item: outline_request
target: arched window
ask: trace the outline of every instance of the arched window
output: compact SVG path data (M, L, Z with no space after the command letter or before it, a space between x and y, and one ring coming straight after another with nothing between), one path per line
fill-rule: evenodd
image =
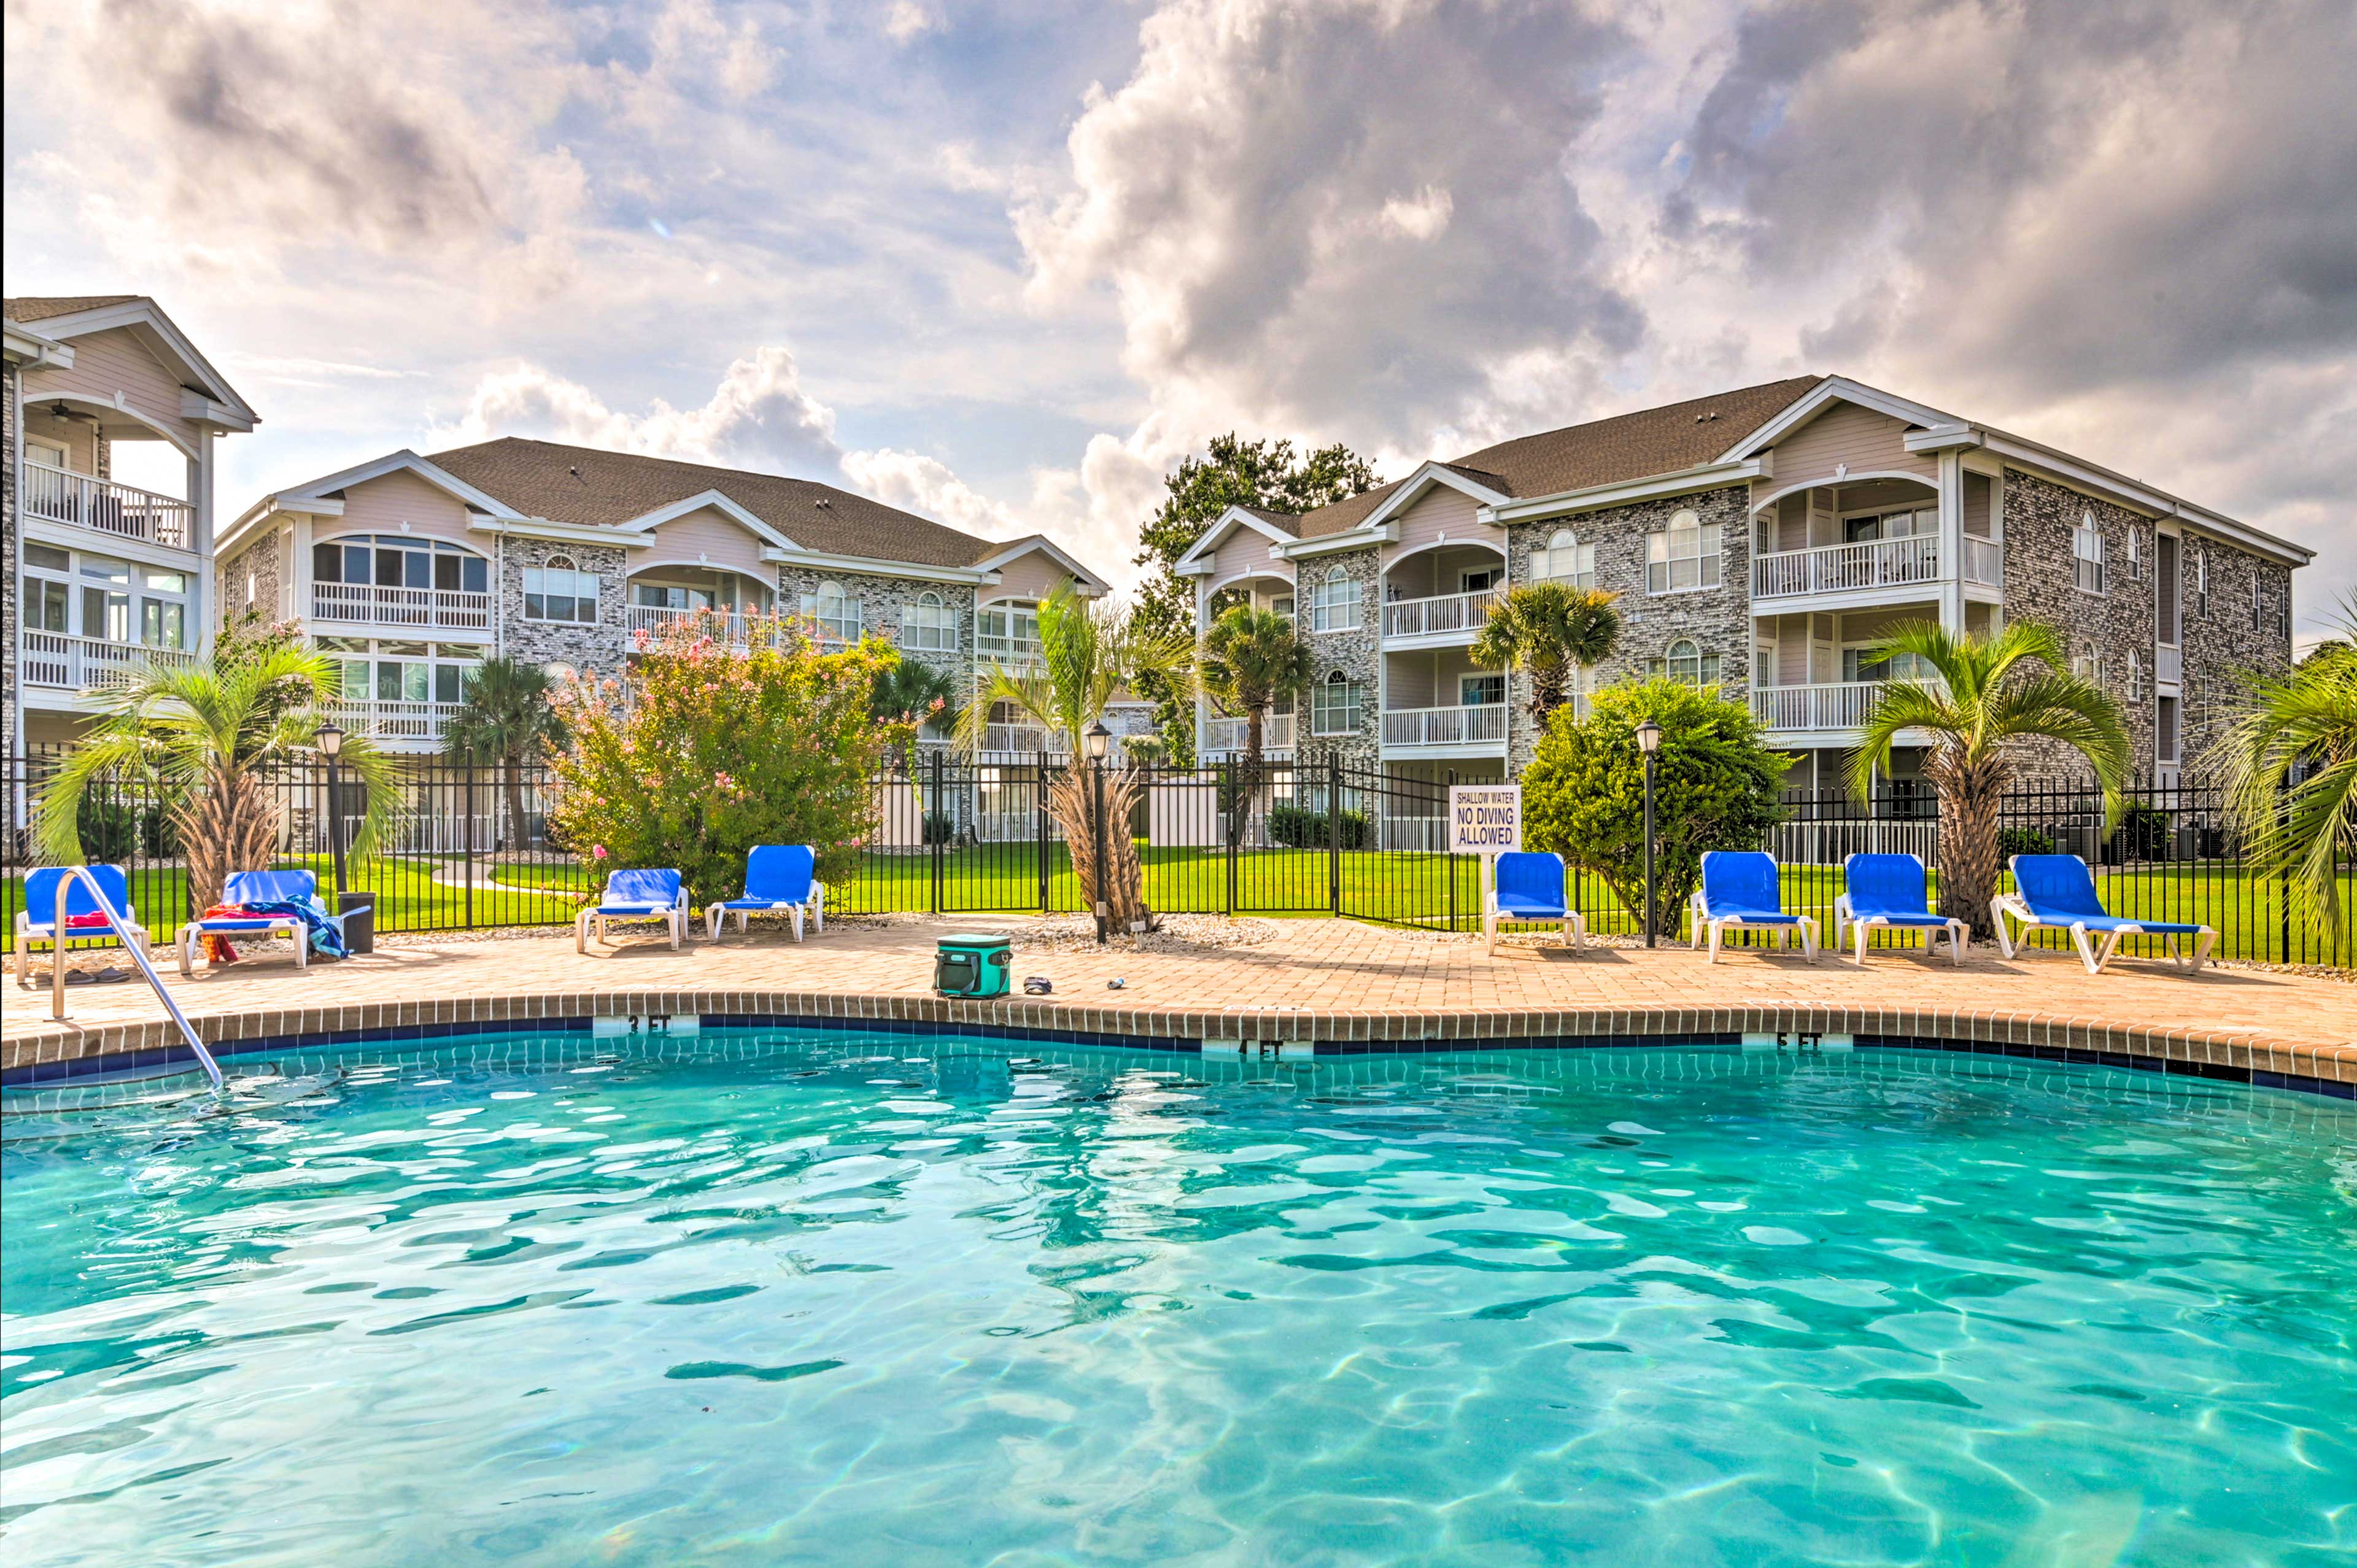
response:
M597 575L577 570L570 555L556 554L547 557L542 565L523 568L524 619L588 624L598 619L599 581Z
M1714 684L1719 678L1719 657L1715 653L1703 653L1694 639L1683 638L1672 642L1665 656L1649 660L1649 674L1692 685Z
M2209 619L2211 612L2207 564L2206 547L2197 547L2195 557L2195 612L2198 618Z
M1363 714L1363 686L1351 681L1344 671L1337 668L1311 689L1311 728L1314 735L1326 736L1354 734L1360 730Z
M1717 587L1720 584L1720 524L1705 524L1693 509L1682 509L1672 516L1666 528L1648 535L1647 588L1650 595Z
M2099 594L2105 592L2105 563L2104 542L2091 509L2083 512L2080 524L2074 529L2072 542L2076 586L2083 591Z
M1345 566L1338 564L1329 568L1322 577L1313 581L1310 592L1310 628L1312 632L1355 630L1361 624L1361 585Z
M942 594L930 590L920 593L904 615L901 641L903 646L914 651L954 651L958 646L957 613L945 603Z
M1595 543L1582 541L1574 530L1559 529L1552 532L1544 548L1532 552L1530 573L1533 582L1557 582L1586 590L1595 585Z
M2101 685L2104 681L2104 667L2100 650L2094 641L2083 641L2077 654L2072 660L2072 671L2073 675L2093 684Z
M2143 577L2143 554L2141 547L2141 529L2132 524L2127 530L2126 537L2126 562L2127 577L2131 581L2141 581Z
M2131 650L2126 655L2126 700L2132 703L2140 703L2143 696L2143 673L2140 654Z
M822 582L814 593L802 595L802 614L815 621L820 640L847 643L858 642L863 635L860 603L856 596L846 592L839 582L829 580Z

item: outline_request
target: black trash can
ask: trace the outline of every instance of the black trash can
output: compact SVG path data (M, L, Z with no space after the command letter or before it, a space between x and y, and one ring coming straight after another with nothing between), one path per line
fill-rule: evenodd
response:
M339 914L342 917L341 927L348 954L361 954L373 952L373 916L375 895L371 892L346 892L339 895Z

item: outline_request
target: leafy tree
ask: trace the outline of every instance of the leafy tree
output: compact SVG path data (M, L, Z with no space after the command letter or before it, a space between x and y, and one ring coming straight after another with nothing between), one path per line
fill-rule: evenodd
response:
M1113 602L1082 600L1067 582L1060 584L1038 607L1042 664L1017 671L996 665L984 674L976 699L958 721L957 743L969 753L983 746L990 709L1006 702L1030 722L1066 737L1074 758L1084 756L1082 738L1117 694L1157 681L1182 700L1191 701L1195 686L1192 637L1155 629L1139 612ZM1106 782L1105 801L1107 886L1100 891L1096 884L1094 790L1086 767L1068 768L1049 788L1048 809L1062 832L1085 904L1104 903L1116 929L1146 920L1142 863L1127 828L1145 787L1145 775L1131 758Z
M507 848L523 848L526 825L522 779L523 770L564 744L565 729L552 703L553 684L543 666L510 655L485 660L474 671L459 710L446 723L444 750L448 760L471 767L499 766L503 770L508 822Z
M2204 756L2226 784L2228 801L2255 873L2287 879L2299 889L2299 902L2311 927L2322 933L2344 932L2351 914L2343 897L2341 865L2357 861L2357 593L2341 609L2350 638L2328 641L2287 673L2247 671L2238 677L2243 693L2239 715Z
M1291 440L1243 440L1232 433L1211 439L1205 456L1188 456L1166 478L1167 497L1156 514L1144 524L1135 564L1149 569L1135 608L1145 630L1192 639L1195 634L1195 583L1176 574L1175 565L1231 505L1299 514L1362 492L1381 483L1372 467L1339 443L1297 456ZM1148 675L1137 691L1157 703L1157 724L1175 758L1190 762L1194 755L1192 700Z
M1543 731L1554 712L1569 699L1576 670L1599 664L1616 646L1620 624L1613 593L1555 583L1538 583L1513 587L1494 603L1468 652L1474 664L1491 669L1520 668L1531 684L1531 712Z
M1246 752L1243 787L1246 800L1254 800L1264 774L1265 717L1275 702L1304 698L1313 683L1315 661L1312 650L1291 620L1274 612L1239 604L1225 610L1205 637L1199 682L1209 694L1246 719ZM1245 812L1231 812L1231 838L1241 834Z
M282 810L264 784L267 771L283 761L312 754L318 715L339 696L334 664L314 652L279 642L264 648L233 646L229 659L195 665L143 664L124 686L101 693L101 719L84 744L69 754L43 791L37 829L41 850L58 862L72 861L80 849L83 798L105 774L152 779L164 798L166 825L186 855L192 913L217 904L230 873L266 867L277 855ZM340 765L368 789L369 807L351 847L365 855L401 808L393 763L364 736L354 736L343 744Z
M943 739L953 727L956 720L957 684L953 677L921 660L903 658L877 671L871 697L871 714L879 723L909 725L912 736L920 731ZM913 746L899 757L903 765L914 768Z
M1528 843L1563 855L1568 867L1595 871L1641 920L1644 911L1643 767L1635 730L1649 716L1663 732L1655 761L1656 918L1660 930L1677 932L1682 908L1698 883L1701 854L1715 849L1756 849L1781 815L1779 787L1791 757L1770 749L1749 705L1722 700L1717 690L1656 678L1610 686L1595 693L1586 720L1566 705L1553 710L1531 765L1523 772Z
M1878 663L1904 653L1933 670L1937 682L1890 681L1878 693L1847 768L1849 785L1861 800L1869 800L1877 773L1889 773L1899 735L1912 730L1931 736L1920 770L1939 793L1940 912L1965 921L1978 937L1993 934L1990 908L2001 869L1999 810L2029 742L2056 741L2086 757L2104 795L2107 829L2120 821L2133 747L2117 703L2100 687L2071 672L2061 635L2040 623L2020 620L1990 637L1954 633L1929 621L1903 625L1860 657Z

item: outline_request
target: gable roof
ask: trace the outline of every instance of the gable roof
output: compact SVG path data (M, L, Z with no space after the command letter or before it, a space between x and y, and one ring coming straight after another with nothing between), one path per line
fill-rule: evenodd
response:
M0 317L21 323L31 323L94 309L126 304L142 297L135 294L91 296L23 296L0 301Z
M807 553L968 569L1009 549L1006 542L985 541L866 498L814 481L518 437L505 437L428 456L432 465L529 518L619 530L683 501L716 491Z
M21 327L40 321L58 324L43 330L43 336L70 340L87 334L126 328L179 380L183 389L207 401L199 405L184 404L181 413L233 430L251 430L261 418L152 298L139 294L84 296L23 296L0 302L0 315Z

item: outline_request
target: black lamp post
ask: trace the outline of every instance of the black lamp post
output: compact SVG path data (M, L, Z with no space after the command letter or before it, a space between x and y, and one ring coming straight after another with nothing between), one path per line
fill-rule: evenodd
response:
M341 818L339 760L346 732L329 719L321 725L315 735L315 742L326 763L329 829L335 889L339 900L346 888L347 879L345 849Z
M1635 731L1643 763L1643 814L1645 913L1645 944L1650 950L1657 945L1657 901L1655 885L1655 841L1654 809L1655 761L1662 734L1660 726L1648 716Z
M1111 733L1101 719L1092 724L1084 734L1085 748L1092 773L1092 843L1094 873L1096 940L1100 946L1107 941L1108 902L1106 897L1106 844L1104 782L1104 763L1109 751Z

